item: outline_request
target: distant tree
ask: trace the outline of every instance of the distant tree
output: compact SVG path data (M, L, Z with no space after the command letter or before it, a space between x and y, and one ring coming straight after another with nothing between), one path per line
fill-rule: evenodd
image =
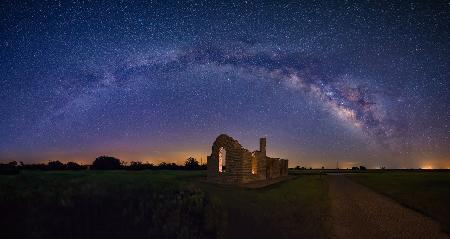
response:
M63 170L65 169L65 165L59 161L49 161L47 165L47 169L50 170Z
M166 162L162 162L158 164L157 169L168 169L168 164Z
M362 170L366 170L368 169L364 166L360 166L359 169Z
M174 163L170 163L168 164L167 165L168 168L166 169L173 170L182 169L178 165Z
M31 170L46 170L48 169L48 165L47 165L43 163L39 163L37 164L24 164L20 165L21 170L22 169Z
M10 175L17 174L19 173L19 169L13 164L10 163L6 164L0 164L0 175Z
M97 157L92 164L91 169L98 170L112 170L121 169L121 161L118 159L114 157L110 156L99 156L101 157Z
M141 170L145 169L144 164L141 162L131 161L127 166L126 164L125 169L130 170Z
M184 168L174 163L170 163L162 162L157 166L156 165L156 169L170 170L174 170L180 169Z
M200 168L199 162L194 158L193 157L189 157L185 162L184 167L185 165L185 169L192 170L199 170Z
M297 165L295 168L296 170L300 170L301 169L300 166Z
M359 168L355 166L354 167L353 165L352 170L359 170Z
M82 166L75 162L68 162L66 165L66 169L69 170L81 170L86 168Z
M137 161L132 161L126 164L122 163L122 168L124 168L126 170L147 170L158 169L159 167L154 165L154 164L146 162L145 163ZM163 168L167 168L167 165L169 164L163 163L162 166Z
M207 170L207 165L208 164L204 163L200 165L199 168L201 170Z
M155 165L152 163L151 163L145 162L147 163L143 163L144 170L145 169L155 169Z

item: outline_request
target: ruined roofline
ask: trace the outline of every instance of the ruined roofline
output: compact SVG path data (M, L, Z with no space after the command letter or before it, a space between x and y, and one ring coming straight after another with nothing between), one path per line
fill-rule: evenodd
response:
M267 138L265 137L261 137L260 140L259 150L257 150L251 151L242 146L239 142L239 141L228 135L224 133L223 133L216 137L216 138L215 142L219 140L224 140L228 139L237 145L242 149L245 150L250 153L259 152L266 152L267 142Z
M232 143L236 145L236 146L242 150L247 152L250 153L250 151L242 146L239 142L239 141L230 136L226 134L223 133L219 135L214 142L225 141L230 140L228 141L234 142Z

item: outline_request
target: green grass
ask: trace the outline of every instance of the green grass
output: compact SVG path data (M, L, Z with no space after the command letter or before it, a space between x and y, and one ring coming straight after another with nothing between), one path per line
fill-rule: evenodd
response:
M348 176L352 179L390 197L404 205L421 212L431 217L440 222L446 232L450 232L450 173L446 172L386 172L382 173L373 173L355 174Z
M213 198L226 208L228 219L227 221L228 225L226 233L226 238L267 238L271 237L276 238L326 238L330 227L328 224L328 185L324 177L303 175L296 179L287 181L264 188L258 189L219 188L209 186L208 192L213 194Z
M200 172L175 172L171 171L137 172L114 171L104 172L84 172L24 172L16 176L0 176L0 226L4 232L16 238L84 238L88 237L95 238L115 237L120 238L129 237L136 238L155 237L176 238L176 236L183 238L197 237L202 238L208 238L215 233L214 228L210 227L203 213L210 210L203 192L188 179L198 176Z
M319 238L326 237L328 228L326 215L328 205L326 180L315 175L301 176L297 179L284 182L264 188L254 190L213 185L203 182L205 172L193 171L140 171L136 172L116 171L94 172L90 171L68 172L57 172L25 171L18 175L0 177L0 231L9 238L233 238L244 235L251 237L292 237Z

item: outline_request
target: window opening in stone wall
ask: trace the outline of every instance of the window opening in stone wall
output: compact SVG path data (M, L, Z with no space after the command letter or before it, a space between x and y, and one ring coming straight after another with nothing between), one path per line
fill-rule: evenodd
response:
M256 175L257 171L257 161L254 151L252 154L252 174Z

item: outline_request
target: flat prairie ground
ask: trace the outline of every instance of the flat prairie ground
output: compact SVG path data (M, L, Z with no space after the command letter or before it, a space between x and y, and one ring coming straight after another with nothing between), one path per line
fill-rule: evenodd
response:
M292 172L298 177L259 189L248 189L230 186L213 185L205 182L205 171L156 171L23 171L18 175L0 176L0 226L1 238L213 238L335 238L336 221L331 212L335 195L343 195L342 190L347 187L349 195L356 190L362 198L371 199L358 187L368 187L367 191L398 202L431 217L448 230L450 214L449 207L450 173L417 172L397 172L363 173L341 176L358 183L349 184L350 180L331 180L333 176L319 175L313 172ZM357 214L364 213L368 210L352 210ZM355 198L348 195L344 203ZM365 219L371 215L355 215ZM351 204L358 204L355 200Z
M8 238L239 238L243 237L254 238L325 238L328 232L327 223L328 200L327 195L327 183L324 176L299 176L298 178L259 189L248 189L213 185L204 182L205 172L195 171L124 171L32 172L23 171L19 175L9 176L0 176L0 232Z

